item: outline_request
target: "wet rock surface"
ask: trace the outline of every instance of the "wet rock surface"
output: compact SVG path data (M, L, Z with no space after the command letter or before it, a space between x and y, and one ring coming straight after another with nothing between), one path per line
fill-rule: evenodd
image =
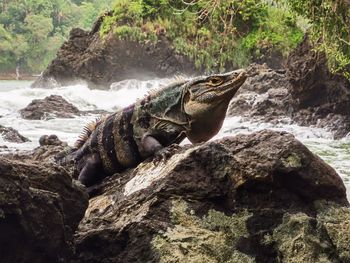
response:
M50 145L59 146L68 146L68 144L67 143L60 140L57 136L58 135L51 134L53 135L43 135L39 138L39 142L40 146Z
M290 92L296 104L295 108L296 110L295 119L302 124L315 125L318 127L325 127L335 132L337 139L346 135L350 132L350 82L341 75L335 75L330 72L327 67L327 61L325 55L319 52L315 52L313 48L310 44L306 35L302 43L291 53L286 63L287 74L289 82L291 83Z
M31 102L28 106L20 110L21 117L25 119L38 120L57 118L72 118L82 113L79 110L79 109L72 104L68 102L59 95L51 95L42 99L36 99Z
M5 141L17 143L22 143L30 141L29 139L21 135L17 130L12 128L13 127L7 127L0 125L0 134L1 136Z
M235 96L231 101L228 111L229 116L241 116L246 119L254 121L273 122L278 122L278 120L292 115L294 110L294 105L292 97L289 91L289 87L290 85L285 74L285 70L273 70L266 65L252 64L248 69L249 78L246 81L241 87Z
M169 158L158 163L150 161L142 163L135 169L108 178L96 189L95 196L90 199L88 208L76 234L76 253L74 262L303 262L346 262L350 260L349 250L347 244L350 234L344 230L349 228L350 213L343 183L334 170L311 152L290 134L268 131L263 131L252 134L227 138L194 146L186 146Z
M64 168L47 161L35 161L31 153L25 157L11 154L6 157L2 156L0 160L0 246L1 262L67 262L74 252L73 239L73 234L83 216L88 203L88 197L83 187L72 180L69 174Z
M289 62L290 68L277 70L273 70L266 65L252 64L248 69L250 76L242 86L236 95L232 100L228 110L228 115L233 116L240 116L249 121L268 122L276 124L281 123L294 123L304 126L310 126L320 128L325 128L333 133L335 138L341 138L347 135L350 131L350 104L350 82L339 76L335 76L328 72L325 64L315 65L314 71L304 73L309 76L304 79L300 76L292 78L293 70L295 71L303 66L298 64L306 63L304 60L292 61L300 58L292 53ZM300 57L308 42L303 42L295 52L299 51ZM311 67L304 65L304 70Z

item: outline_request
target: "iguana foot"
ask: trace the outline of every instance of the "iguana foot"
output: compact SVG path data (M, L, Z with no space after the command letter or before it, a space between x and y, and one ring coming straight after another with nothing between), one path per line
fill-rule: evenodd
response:
M161 161L167 162L166 161L172 156L182 147L177 144L173 144L171 145L163 148L157 151L154 156L152 160L153 163L158 163Z

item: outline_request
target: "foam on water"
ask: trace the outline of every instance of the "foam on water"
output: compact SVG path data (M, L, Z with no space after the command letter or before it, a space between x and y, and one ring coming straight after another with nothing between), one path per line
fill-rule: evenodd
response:
M125 107L132 103L138 98L142 98L147 91L151 88L156 88L160 85L157 81L149 82L144 82L140 82L134 87L129 85L125 88L106 90L91 90L84 84L75 85L64 87L60 87L49 89L38 88L33 89L28 86L26 87L12 89L10 90L0 87L0 115L3 115L11 113L25 107L34 99L41 99L50 95L61 95L63 98L77 106L81 110L93 110L98 109L112 111L119 107Z
M91 110L100 109L109 111L113 111L118 108L124 107L134 102L137 98L141 98L151 89L156 89L161 85L168 83L169 79L147 81L127 80L112 84L110 90L91 90L84 84L48 89L33 89L29 88L30 82L18 82L0 81L0 121L0 125L12 127L16 129L23 135L31 140L31 142L20 144L4 142L0 134L0 145L6 145L11 150L30 150L38 146L38 140L42 134L56 134L61 140L66 141L72 146L85 124L95 119L98 115L91 115L67 119L37 120L25 120L20 117L18 110L25 107L34 99L41 99L50 95L59 95L76 106L81 110ZM213 139L240 134L246 134L265 129L269 129L281 131L286 131L292 133L312 151L317 154L333 167L336 169L343 179L348 190L348 199L350 196L350 138L345 138L341 140L333 140L332 134L323 129L304 127L292 124L288 118L282 121L283 124L255 123L249 122L244 120L240 117L227 117L221 130ZM9 150L0 149L0 153ZM189 143L188 139L183 143Z

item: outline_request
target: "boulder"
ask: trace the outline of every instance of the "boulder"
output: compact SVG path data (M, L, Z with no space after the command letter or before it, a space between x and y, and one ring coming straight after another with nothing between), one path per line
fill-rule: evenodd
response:
M75 239L76 253L73 262L350 262L350 250L347 243L350 238L350 212L343 182L334 170L317 156L313 154L290 134L266 130L248 135L240 135L202 144L185 146L168 159L158 162L150 160L140 164L137 168L109 177L96 188L95 196L90 199L88 208L78 228Z
M67 143L60 140L57 136L58 135L51 134L53 135L43 135L39 138L39 142L40 146L50 145L57 146L65 146L69 145Z
M34 120L50 119L55 118L72 118L80 114L79 109L72 104L68 102L59 95L51 95L42 99L36 99L31 102L28 106L20 110L20 115L21 113L22 118Z
M29 139L21 135L17 130L12 128L13 127L7 127L0 125L0 134L1 136L5 141L17 143L22 143L30 141Z
M66 170L49 162L33 161L30 157L20 160L13 154L6 157L2 157L0 161L0 246L1 262L67 262L74 252L73 241L73 234L83 216L88 203L88 198L83 186L74 182Z

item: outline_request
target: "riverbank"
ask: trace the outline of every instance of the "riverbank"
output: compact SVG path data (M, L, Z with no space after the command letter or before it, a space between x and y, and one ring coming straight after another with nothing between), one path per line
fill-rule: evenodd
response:
M41 75L39 74L30 74L28 73L22 74L17 78L16 74L14 73L0 73L0 81L3 80L19 80L34 81Z

